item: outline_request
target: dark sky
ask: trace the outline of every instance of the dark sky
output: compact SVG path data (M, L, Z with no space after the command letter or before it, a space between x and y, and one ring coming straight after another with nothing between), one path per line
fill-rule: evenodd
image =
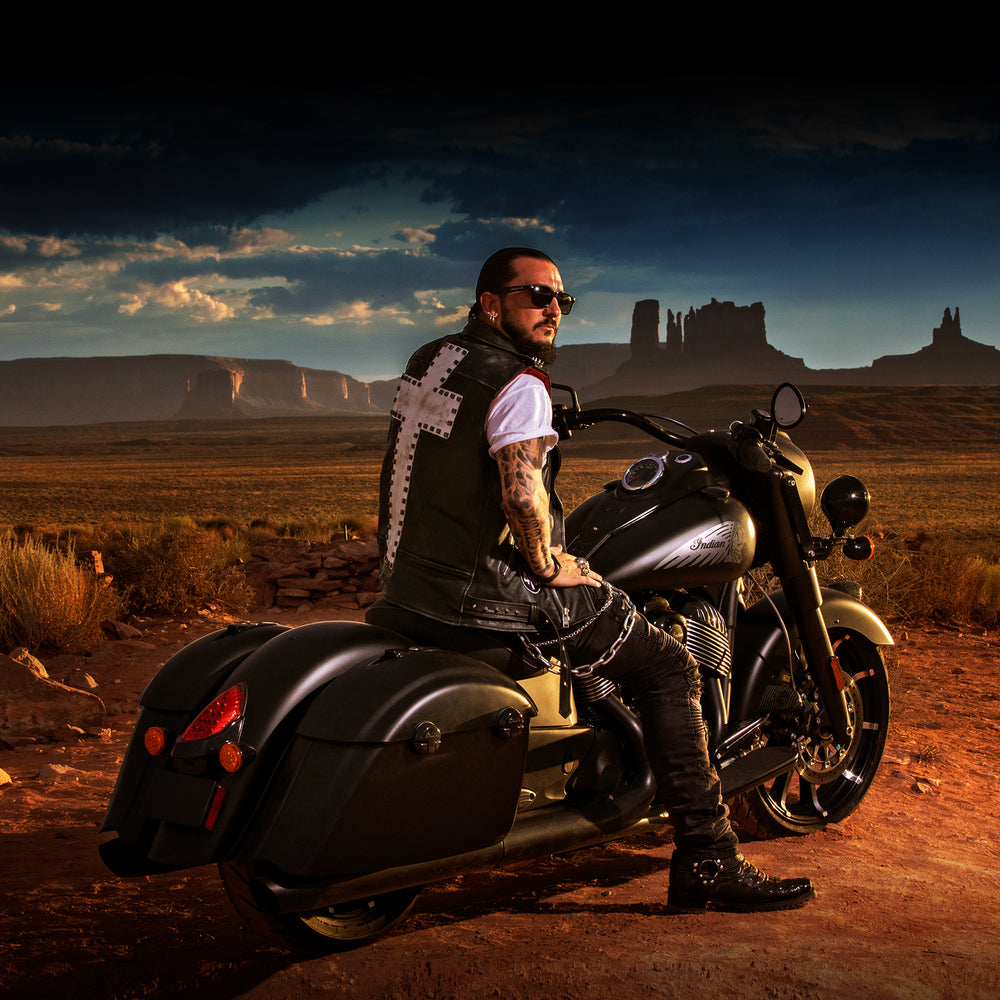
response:
M393 376L416 344L462 324L481 261L500 245L533 245L550 252L579 303L560 334L564 343L628 339L633 302L657 297L664 315L718 299L766 306L769 342L813 367L852 366L924 346L946 307L960 307L965 336L998 346L1000 113L993 73L806 71L776 73L562 71L540 82L460 73L284 71L274 76L176 70L155 77L132 70L7 81L0 123L0 359L31 356L178 353L280 358L363 377Z

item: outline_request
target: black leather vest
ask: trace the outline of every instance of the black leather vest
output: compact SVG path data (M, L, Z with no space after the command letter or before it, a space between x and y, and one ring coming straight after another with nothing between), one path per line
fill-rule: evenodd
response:
M394 405L380 487L379 541L382 556L381 579L383 595L390 602L446 623L506 631L546 631L550 623L562 628L595 614L594 589L585 587L552 589L540 586L514 544L503 513L498 465L489 454L485 428L487 411L500 389L535 364L489 325L473 319L462 332L425 345L413 355L402 379ZM560 455L553 448L543 472L553 518L552 545L563 544L563 512L553 486Z

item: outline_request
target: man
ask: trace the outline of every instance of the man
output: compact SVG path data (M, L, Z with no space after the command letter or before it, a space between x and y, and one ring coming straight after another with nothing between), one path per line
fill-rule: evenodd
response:
M640 713L648 760L676 832L667 904L675 911L702 912L707 904L738 909L782 909L801 905L815 895L808 879L775 879L764 875L741 856L708 754L698 665L678 641L637 614L626 596L608 585L583 561L563 552L563 513L553 485L559 462L545 366L553 361L560 320L574 305L552 260L538 250L510 247L491 256L482 267L466 329L420 348L411 359L397 394L381 481L379 537L382 554L381 580L384 600L412 615L416 631L452 627L452 634L474 637L518 633L537 643L560 643L574 669L592 664L605 678L627 682Z

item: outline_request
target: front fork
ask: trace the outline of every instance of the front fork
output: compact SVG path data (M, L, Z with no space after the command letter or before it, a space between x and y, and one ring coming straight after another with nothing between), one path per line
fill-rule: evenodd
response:
M798 631L807 667L816 681L822 700L821 727L827 728L842 745L850 741L850 724L843 677L821 613L822 599L809 547L812 537L794 478L778 469L773 469L767 473L774 527L774 550L771 561L776 575L780 581Z

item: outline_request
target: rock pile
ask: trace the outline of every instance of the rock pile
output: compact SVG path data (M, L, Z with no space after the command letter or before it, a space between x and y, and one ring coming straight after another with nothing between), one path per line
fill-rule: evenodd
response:
M364 609L379 599L378 546L374 539L325 543L311 542L290 538L277 538L255 546L251 551L252 560L245 567L247 579L255 590L257 607L265 609L270 607L295 608L303 606Z
M25 649L17 648L8 655L0 653L0 734L16 734L28 731L49 729L68 724L86 727L103 727L106 714L105 704L95 694L52 680L43 664Z

